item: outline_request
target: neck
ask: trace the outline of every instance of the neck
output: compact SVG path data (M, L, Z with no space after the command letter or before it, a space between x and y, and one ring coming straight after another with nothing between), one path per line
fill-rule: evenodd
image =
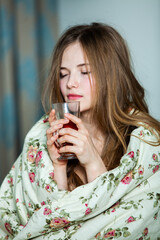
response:
M89 132L90 134L90 130L94 128L95 128L95 124L94 123L91 119L89 112L88 111L86 112L81 112L80 117L84 125Z
M85 113L81 113L81 119L86 129L88 130L89 134L93 140L94 139L101 140L105 138L104 134L102 133L100 129L98 129L98 128L94 121L92 121L88 112L83 112Z

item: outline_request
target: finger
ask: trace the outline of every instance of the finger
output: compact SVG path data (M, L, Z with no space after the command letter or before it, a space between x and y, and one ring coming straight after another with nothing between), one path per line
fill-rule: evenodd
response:
M83 124L81 119L77 117L72 114L68 113L65 113L65 117L70 120L77 125L78 129L81 130L86 130Z
M79 142L77 138L73 136L68 135L64 135L64 136L58 138L58 142L61 146L63 143L70 143L76 145L78 145L78 141Z
M62 123L63 124L68 123L68 120L67 119L63 119L57 120L56 118L55 109L52 109L49 115L49 120L48 118L50 125L53 125L55 122L55 124Z
M55 120L56 120L55 111L56 110L52 109L49 115L49 120L48 118L50 125L51 123L52 122Z
M67 152L74 153L76 154L76 147L75 146L67 145L62 147L58 150L59 155L60 154L63 153L69 153Z
M54 125L47 129L46 133L49 135L50 134L54 134L52 133L62 128L63 126L63 124L56 124L58 125Z
M82 134L77 131L77 130L70 128L61 128L59 131L59 135L61 135L62 136L68 134L66 135L70 135L75 137L80 138Z
M61 124L57 124L59 125L53 125L55 126L48 128L50 129L47 129L46 133L47 139L49 139L54 135L52 134L57 135L53 133L57 133L55 132L63 127L63 125Z
M58 138L58 135L55 135L53 136L47 140L47 146L50 147L53 145Z
M66 145L62 147L58 150L59 155L60 154L65 153L71 152L69 153L73 153L77 156L78 160L79 158L83 153L83 148L82 147L78 147L74 145Z
M67 119L58 119L60 120L56 120L52 121L50 125L53 126L59 124L63 124L63 125L68 123L70 121Z

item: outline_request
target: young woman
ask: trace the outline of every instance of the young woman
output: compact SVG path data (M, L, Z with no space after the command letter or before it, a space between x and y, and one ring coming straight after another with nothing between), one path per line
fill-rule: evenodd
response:
M116 30L106 24L94 23L89 25L80 25L69 28L59 40L55 48L49 77L45 88L44 97L50 113L42 118L31 130L26 137L22 153L5 179L0 192L0 239L95 239L158 239L160 235L159 223L160 219L160 180L160 123L149 115L148 108L144 99L144 90L135 77L132 70L129 54L125 41ZM70 114L66 114L64 119L56 120L55 111L50 109L54 102L80 101L80 119ZM60 153L71 152L76 153L77 159L71 160L58 160ZM62 127L71 120L77 125L78 130ZM61 143L68 142L72 144L59 148L55 144L57 140ZM58 129L59 135L55 134Z
M55 172L55 179L59 187L63 189L73 188L91 181L101 174L119 165L120 159L126 151L131 131L138 126L146 124L160 131L160 123L149 116L147 106L144 99L144 90L140 85L133 74L131 67L128 50L124 41L120 35L112 28L108 26L99 24L94 24L91 26L77 26L70 29L63 35L57 44L53 59L51 73L48 83L48 94L50 97L50 104L54 102L80 101L81 113L81 120L70 115L65 117L69 120L73 121L78 127L78 131L70 129L64 129L59 132L63 137L59 138L60 144L67 141L73 144L73 146L62 147L59 152L54 143L58 137L56 134L53 138L53 133L62 127L67 121L65 120L55 121L55 115L54 110L51 111L49 120L51 127L47 130L48 146L48 150L54 166ZM69 163L68 172L68 182L67 179L67 162L57 161L57 158L61 152L75 152L79 161ZM75 167L70 170L71 164ZM74 173L77 175L72 175L70 171ZM128 113L132 110L132 114Z

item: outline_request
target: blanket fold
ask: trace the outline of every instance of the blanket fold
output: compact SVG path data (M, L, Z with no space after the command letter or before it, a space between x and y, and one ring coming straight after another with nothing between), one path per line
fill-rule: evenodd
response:
M101 175L92 182L77 188L71 192L67 191L58 190L57 185L53 178L54 174L53 166L47 151L46 140L46 131L49 126L48 122L44 119L48 116L44 116L30 131L27 135L24 144L23 150L21 154L6 177L1 187L0 194L0 240L5 239L14 239L16 240L29 239L128 239L132 240L141 239L148 239L157 240L160 235L160 229L159 225L160 219L160 173L159 169L160 163L160 146L152 146L145 141L156 142L156 138L153 133L143 127L136 128L132 133L126 154L121 159L118 167Z

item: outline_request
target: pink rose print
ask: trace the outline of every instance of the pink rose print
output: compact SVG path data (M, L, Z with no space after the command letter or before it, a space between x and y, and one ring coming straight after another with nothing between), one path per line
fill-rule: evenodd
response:
M12 185L13 185L13 178L11 177L8 181L9 184Z
M141 129L140 133L140 137L143 137L144 135L144 133Z
M134 152L132 151L127 154L131 157L129 158L134 158Z
M87 208L85 212L85 215L87 215L91 213L92 212L91 208Z
M159 167L159 165L156 165L154 169L153 168L153 173L156 173L158 171Z
M140 166L138 170L139 175L143 175L144 171L144 167L142 167Z
M42 201L41 203L41 207L42 206L46 204L45 201Z
M45 188L49 193L51 191L51 187L48 183Z
M27 155L27 160L32 163L34 163L37 153L37 151L38 147L36 147L38 146L34 147L31 145L28 150Z
M38 164L42 157L42 151L39 151L36 156L35 162L36 164L37 167L38 165Z
M154 219L157 220L157 216L158 214L157 212L154 216Z
M131 182L132 178L132 172L130 172L120 181L124 184L129 184Z
M134 217L130 216L127 220L128 223L135 221Z
M26 227L28 223L24 224L26 225L20 225L23 226L24 229Z
M11 226L7 221L5 224L6 231L7 230L10 234L14 234L13 233Z
M70 228L70 226L66 226L65 228L64 226L64 230L66 230Z
M18 197L16 200L16 203L20 202L19 201Z
M52 172L50 173L49 174L52 179L54 179L54 172Z
M50 223L50 227L53 228L60 228L65 226L69 224L71 222L66 219L62 217L63 218L57 218L59 217L52 219Z
M45 208L43 213L44 215L48 215L52 213L52 212L49 208Z
M109 232L104 235L105 238L109 238L113 236L115 236L115 230L113 230Z
M35 173L34 172L30 172L29 175L30 181L32 184L35 180Z
M145 228L143 233L145 237L147 234L148 236L148 228Z
M43 124L44 123L48 122L48 116L47 118L43 120Z
M32 204L30 203L28 203L28 207L32 207Z
M158 157L156 154L153 154L152 157L154 161L157 161Z

